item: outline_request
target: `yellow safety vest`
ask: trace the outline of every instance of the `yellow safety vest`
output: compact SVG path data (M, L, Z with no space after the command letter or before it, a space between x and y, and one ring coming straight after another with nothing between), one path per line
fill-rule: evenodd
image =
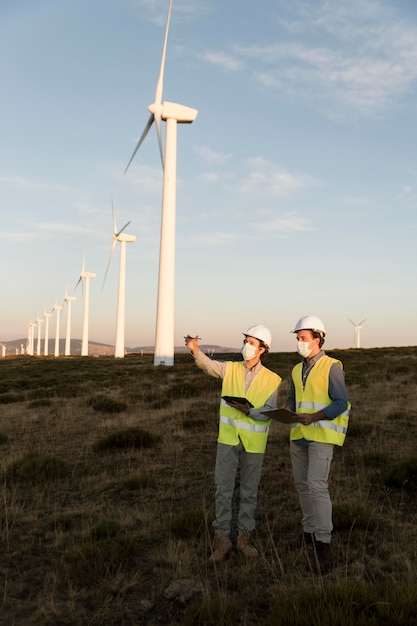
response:
M328 394L329 378L330 369L335 363L343 369L343 365L340 361L325 355L317 361L308 375L304 389L302 382L302 363L297 364L292 371L292 377L295 389L296 414L312 414L322 410L333 402ZM346 411L332 420L324 419L307 426L297 423L293 424L291 428L290 440L297 440L303 438L307 440L343 446L348 426L350 402Z
M218 442L232 446L238 445L240 440L246 451L253 453L265 453L270 423L272 421L256 421L228 405L225 401L221 398L220 411L220 418ZM243 362L228 362L223 380L221 396L226 395L241 397L245 397L253 404L254 408L261 408L281 383L281 377L263 366L251 383L247 391L245 391L245 371Z

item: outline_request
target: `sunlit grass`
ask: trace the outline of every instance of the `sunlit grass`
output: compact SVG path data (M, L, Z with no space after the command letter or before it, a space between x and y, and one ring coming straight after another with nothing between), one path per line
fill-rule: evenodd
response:
M312 555L300 540L300 511L292 481L286 426L274 422L271 428L260 487L258 526L253 538L261 553L257 562L246 563L234 549L228 562L216 567L209 565L214 507L214 473L220 382L199 372L189 355L178 355L174 368L154 368L151 357L65 359L16 357L0 360L0 497L1 501L0 532L2 546L0 622L7 624L143 624L274 625L384 625L413 623L417 588L416 561L417 467L413 426L417 417L417 348L333 351L332 355L342 359L353 409L345 448L336 450L330 480L333 503L334 539L334 568L325 578L317 575L311 565ZM266 364L282 376L281 403L285 401L291 369L298 359L296 354L270 354Z

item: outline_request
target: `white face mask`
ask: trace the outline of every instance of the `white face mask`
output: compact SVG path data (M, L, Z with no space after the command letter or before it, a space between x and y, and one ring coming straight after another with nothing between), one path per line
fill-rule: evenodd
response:
M245 361L250 360L251 360L256 357L257 348L251 344L247 343L245 343L241 349L241 353Z
M297 350L300 355L305 358L306 358L310 355L314 348L310 348L310 342L305 342L297 341Z

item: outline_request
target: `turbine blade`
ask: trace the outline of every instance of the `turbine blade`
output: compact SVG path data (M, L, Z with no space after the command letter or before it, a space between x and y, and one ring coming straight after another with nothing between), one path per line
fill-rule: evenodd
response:
M359 324L360 325L362 325L366 320L366 318L362 320Z
M357 325L349 318L348 318L352 325L355 326Z
M142 144L150 129L154 120L154 116L152 113L140 138L132 155L128 163L124 173L126 174L127 171L137 152Z
M127 227L131 222L132 221L130 221L126 223L119 232L115 233L115 236L118 237Z
M82 275L80 275L79 279L76 284L74 290L77 288L79 284L82 280Z
M172 0L170 0L168 10L164 41L161 62L160 71L157 83L155 94L155 103L161 104L162 100L163 87L164 73L165 61L167 44L171 13L172 5Z
M115 213L113 199L113 195L111 198L112 202L112 206L113 224L113 231L115 235L117 233L117 229L116 218Z
M117 242L116 239L114 239L111 249L107 265L103 281L102 288L102 292L104 287L104 286L107 275L112 259L115 247Z

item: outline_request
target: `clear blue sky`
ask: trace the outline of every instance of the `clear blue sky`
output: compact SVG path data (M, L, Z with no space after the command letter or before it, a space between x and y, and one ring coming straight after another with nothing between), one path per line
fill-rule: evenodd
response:
M174 0L167 52L163 98L199 109L195 123L178 127L175 344L183 344L183 335L197 333L208 343L240 347L242 330L255 323L267 324L273 332L273 351L295 349L291 328L304 312L319 315L328 327L327 347L351 348L354 330L348 319L365 320L360 338L362 347L416 345L417 291L417 8L414 1L354 0L347 2L280 0ZM82 290L74 290L86 252L86 270L98 274L91 282L90 340L114 343L119 255L115 254L103 291L102 284L112 241L111 195L114 200L119 227L131 219L127 232L137 235L136 242L127 245L126 346L154 345L162 184L162 173L155 128L151 131L125 176L123 172L148 118L159 71L168 0L3 0L0 6L0 205L1 209L0 252L1 284L0 341L26 337L28 323L63 300L65 288L74 296L72 337L81 338ZM60 320L64 331L65 309Z

